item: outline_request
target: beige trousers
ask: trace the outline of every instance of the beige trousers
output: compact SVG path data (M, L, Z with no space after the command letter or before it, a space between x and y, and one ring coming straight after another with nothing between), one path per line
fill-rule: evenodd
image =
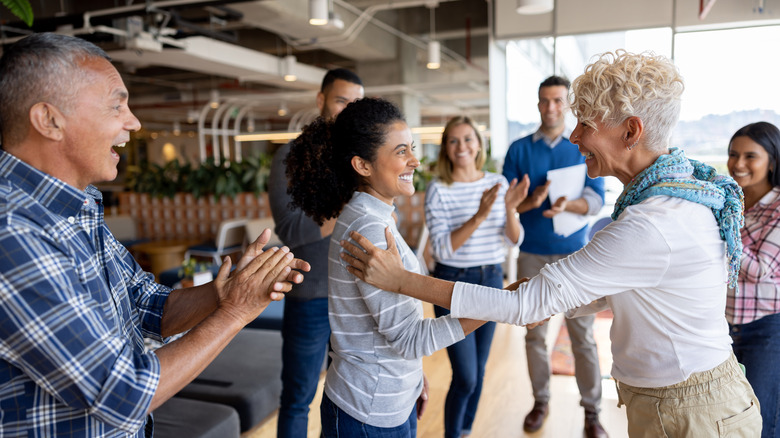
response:
M658 438L662 437L679 438L692 438L731 437L757 438L761 436L762 422L758 401L752 389L733 354L729 359L711 370L692 374L687 380L671 386L656 388L639 388L617 382L619 399L618 406L626 405L629 438Z

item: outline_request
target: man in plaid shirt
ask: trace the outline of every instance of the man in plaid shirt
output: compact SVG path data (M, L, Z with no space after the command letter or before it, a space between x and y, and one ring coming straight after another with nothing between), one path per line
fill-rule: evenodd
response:
M196 377L246 323L257 317L272 299L278 299L303 276L290 268L308 270L308 264L293 258L287 249L261 252L270 235L267 230L246 252L229 278L231 264L227 259L213 283L179 292L155 283L104 225L102 197L91 183L115 179L119 157L112 146L123 146L141 125L128 108L128 91L103 50L78 38L52 34L34 34L6 49L0 61L0 132L3 140L0 155L0 436L78 436L82 437L151 436L149 413ZM143 338L163 339L188 329L189 333L153 352L145 352Z

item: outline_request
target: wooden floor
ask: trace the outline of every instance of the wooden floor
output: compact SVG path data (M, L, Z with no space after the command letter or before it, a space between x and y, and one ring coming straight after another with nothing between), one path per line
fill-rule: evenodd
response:
M543 428L536 433L528 434L522 430L523 419L533 404L525 357L524 342L525 328L498 323L487 365L483 391L471 438L531 437L536 438L583 438L584 413L579 404L580 397L574 377L553 375L551 379L551 390L550 415ZM418 425L418 437L443 437L443 407L451 376L451 371L446 351L442 350L424 359L424 369L430 383L430 397L427 411ZM611 438L627 438L625 410L617 408L617 398L614 380L604 378L601 421ZM274 414L253 429L243 434L241 438L271 438L276 436L276 415ZM308 438L319 437L319 407L324 379L324 373L316 397L311 406ZM552 345L562 320L559 315L550 321L548 345ZM432 316L432 308L426 307L426 314ZM602 370L605 375L610 370Z

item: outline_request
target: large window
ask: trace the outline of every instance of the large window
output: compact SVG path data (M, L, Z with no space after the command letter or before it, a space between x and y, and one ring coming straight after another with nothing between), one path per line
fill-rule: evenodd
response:
M574 79L597 54L622 48L632 52L652 51L673 58L685 80L681 119L673 135L672 144L683 148L689 156L706 162L725 172L726 150L729 138L740 126L761 120L780 125L780 81L775 80L780 68L780 58L769 50L780 38L780 25L746 28L690 32L673 34L670 28L666 28L518 40L507 43L507 92L508 134L510 142L538 128L539 115L536 109L538 83L553 73Z
M670 28L614 32L553 38L529 39L513 41L507 45L507 91L508 137L511 141L534 132L540 124L540 116L537 108L539 83L552 74L563 76L571 80L583 72L586 65L593 60L596 55L621 48L634 52L650 51L667 56L671 56L672 36ZM616 178L606 178L606 209L610 209L616 198L622 190L622 186ZM570 112L567 119L567 125L571 130L576 122Z
M725 172L726 152L731 135L739 128L749 123L764 121L780 126L780 87L777 76L780 71L780 58L769 50L780 38L780 26L750 28L684 33L677 34L675 38L675 62L684 77L686 86L681 112L681 121L676 128L673 141L691 156L717 167L721 172Z

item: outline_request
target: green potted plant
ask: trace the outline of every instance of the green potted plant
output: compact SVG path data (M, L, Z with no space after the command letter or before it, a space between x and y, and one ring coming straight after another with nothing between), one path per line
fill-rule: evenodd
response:
M198 166L173 160L162 166L157 164L145 162L137 166L128 166L128 175L126 181L127 188L138 193L147 193L156 198L172 198L179 192L190 193L196 199L206 196L213 196L215 200L225 196L232 199L244 191L258 195L265 192L273 155L262 153L256 153L239 162L216 162L212 156Z
M413 175L413 184L416 192L424 192L427 188L428 183L433 179L436 162L435 160L429 160L428 157L423 157L419 160L420 164Z
M195 285L194 281L196 274L208 272L210 273L209 268L209 264L197 261L195 258L189 258L183 262L178 272L179 277L181 277L181 284L182 288L187 288Z

